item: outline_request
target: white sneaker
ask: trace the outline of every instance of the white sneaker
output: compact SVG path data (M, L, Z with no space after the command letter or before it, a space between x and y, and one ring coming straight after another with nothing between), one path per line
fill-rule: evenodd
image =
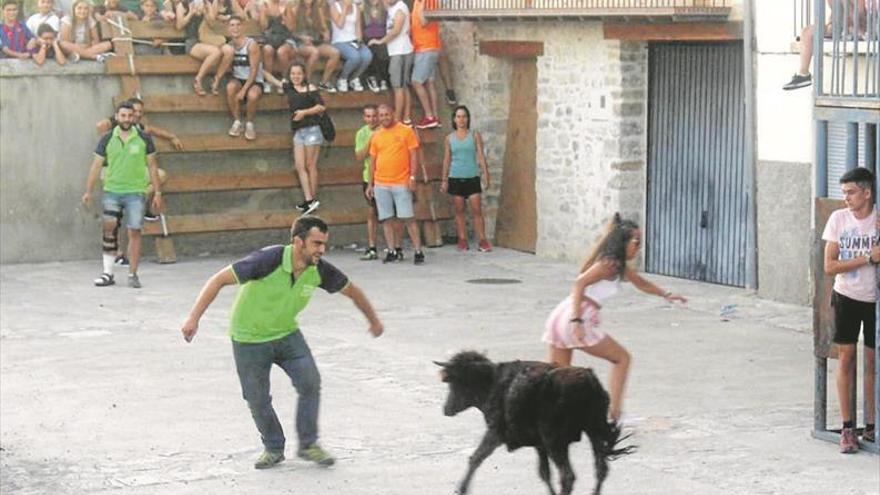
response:
M349 89L348 83L349 82L344 79L340 78L337 82L337 88L338 92L342 93L343 92L347 92Z
M383 80L380 83L380 91L387 91L389 90L389 86L387 81Z
M68 61L72 63L75 63L79 61L80 59L80 55L77 53L73 53L68 57Z
M272 86L270 83L266 82L264 82L263 85L263 93L267 95L270 95L272 92Z
M229 130L227 135L234 137L240 137L242 133L243 128L241 120L235 120Z
M246 122L244 136L246 140L252 141L256 139L256 134L254 124L251 122Z
M349 84L350 86L353 91L364 91L364 87L363 87L359 78L355 78L351 80L350 79Z

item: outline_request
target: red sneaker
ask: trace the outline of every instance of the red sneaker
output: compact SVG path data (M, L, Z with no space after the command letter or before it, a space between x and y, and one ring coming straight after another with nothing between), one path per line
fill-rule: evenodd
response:
M457 247L458 250L464 252L462 251L466 251L470 248L469 247L467 240L463 239L459 239Z
M492 247L491 243L487 240L481 240L479 243L479 251L482 252L488 252L492 251Z
M416 128L421 129L426 129L435 127L439 126L439 121L435 118L427 118L423 117L423 118L419 120L416 124Z

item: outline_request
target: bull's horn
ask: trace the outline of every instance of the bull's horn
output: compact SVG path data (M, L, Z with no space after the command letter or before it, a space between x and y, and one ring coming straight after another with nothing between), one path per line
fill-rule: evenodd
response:
M449 364L447 362L431 361L435 364L441 367L445 367L444 368Z

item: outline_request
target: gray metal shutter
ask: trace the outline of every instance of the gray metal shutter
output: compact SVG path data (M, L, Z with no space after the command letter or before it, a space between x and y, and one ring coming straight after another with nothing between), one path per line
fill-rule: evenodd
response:
M846 169L847 124L845 122L829 121L828 126L828 173L827 177L828 197L836 199L843 199L839 179L845 173ZM858 166L865 167L865 162L864 151L865 127L864 123L859 125L858 148Z

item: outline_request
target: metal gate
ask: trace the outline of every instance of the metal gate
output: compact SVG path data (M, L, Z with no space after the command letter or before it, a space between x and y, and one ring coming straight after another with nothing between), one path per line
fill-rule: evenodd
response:
M649 54L649 89L646 248L646 269L653 273L736 286L745 286L748 201L745 179L744 143L745 127L742 43L667 44L651 44Z

